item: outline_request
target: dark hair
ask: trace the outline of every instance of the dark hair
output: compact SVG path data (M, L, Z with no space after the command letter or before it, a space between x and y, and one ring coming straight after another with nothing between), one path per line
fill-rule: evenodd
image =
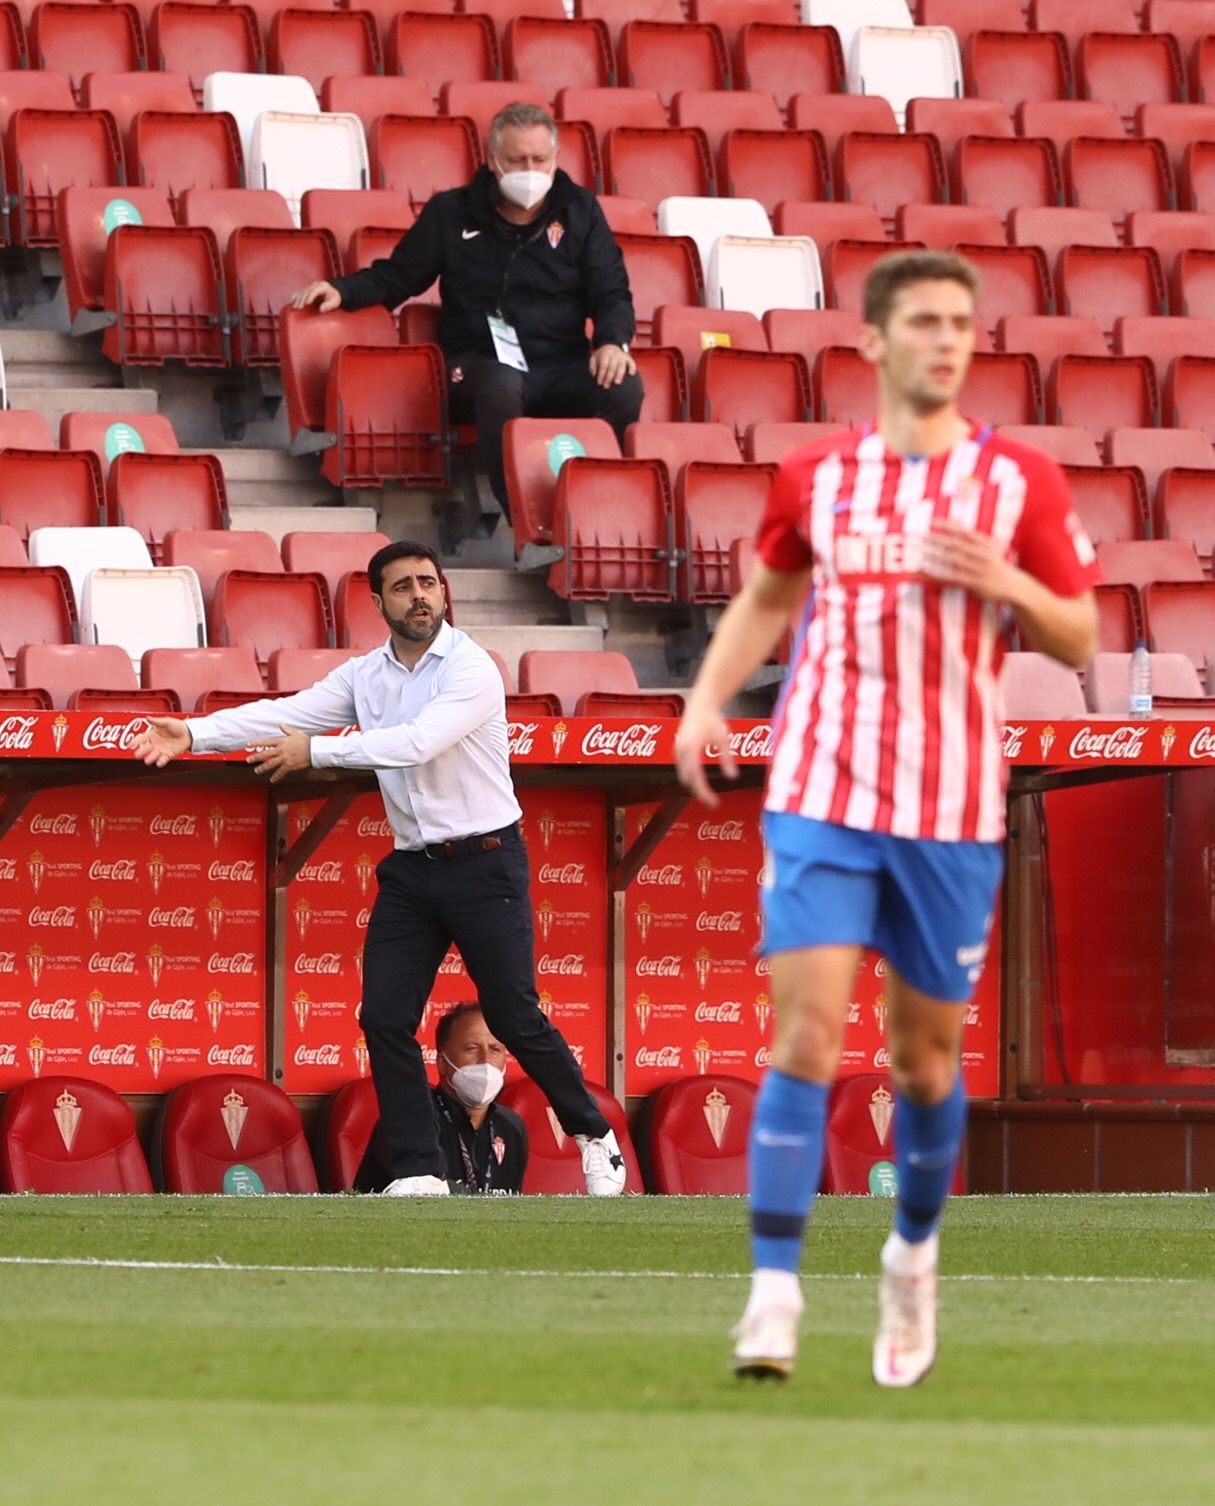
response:
M369 585L372 593L378 595L382 594L384 571L390 563L403 558L425 558L433 564L441 582L445 578L438 554L430 546L411 540L401 540L382 547L371 558L368 564Z
M977 301L982 280L976 266L964 257L952 252L929 250L913 250L884 256L874 263L865 282L863 296L863 322L883 328L889 318L897 292L905 286L918 281L954 281L967 288Z
M480 1003L475 1002L463 1002L457 1004L439 1019L435 1032L435 1046L438 1053L444 1052L456 1024L462 1018L473 1013L482 1014Z

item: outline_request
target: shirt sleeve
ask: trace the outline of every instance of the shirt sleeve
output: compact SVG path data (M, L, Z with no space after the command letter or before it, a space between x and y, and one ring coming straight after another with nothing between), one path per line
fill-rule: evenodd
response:
M803 531L804 520L808 515L803 502L807 476L804 462L792 466L788 460L781 462L771 488L757 538L757 554L760 561L773 570L784 573L799 573L813 564L813 553Z
M1074 507L1066 478L1056 460L1042 452L1032 452L1032 458L1020 460L1028 488L1021 518L1011 544L1017 564L1060 597L1078 596L1099 583L1102 577L1093 546Z
M452 659L435 694L414 720L396 726L311 739L312 767L387 769L412 767L428 763L495 716L505 716L505 695L501 675L487 655L468 653Z
M188 719L192 751L199 753L229 751L247 746L264 738L281 736L284 724L306 733L329 732L352 723L356 720L352 661L346 661L312 687L295 694L275 699L263 699L201 717Z

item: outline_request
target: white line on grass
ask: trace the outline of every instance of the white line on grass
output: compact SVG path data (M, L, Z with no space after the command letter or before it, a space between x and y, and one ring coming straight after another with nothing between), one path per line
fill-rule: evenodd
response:
M17 1266L156 1271L420 1277L443 1278L466 1277L536 1279L567 1278L625 1280L746 1280L750 1273L664 1270L593 1270L462 1268L455 1267L268 1264L227 1262L218 1257L211 1261L164 1261L84 1257L42 1257L9 1255L0 1257L0 1265ZM1174 1285L1200 1284L1196 1278L1046 1274L1012 1274L968 1273L942 1276L943 1281L979 1283L1021 1282L1057 1284ZM821 1282L872 1281L877 1273L810 1273L804 1273L803 1280Z

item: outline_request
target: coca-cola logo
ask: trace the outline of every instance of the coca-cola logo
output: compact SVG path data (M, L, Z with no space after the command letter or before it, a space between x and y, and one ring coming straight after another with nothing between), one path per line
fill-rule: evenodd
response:
M104 717L95 717L85 728L82 738L82 746L87 751L106 749L122 751L130 751L136 737L147 725L146 718L136 717L124 722L107 722Z
M729 739L730 749L735 757L749 759L765 759L770 756L772 749L772 728L770 723L760 723L753 727L739 732L732 732Z
M30 818L29 829L32 834L64 836L75 836L77 831L77 816L73 813L62 812L52 815L35 814Z
M1022 724L1005 724L1003 731L1003 757L1007 760L1013 760L1020 756L1028 728Z
M661 723L634 723L624 728L614 729L605 728L602 723L597 722L584 734L581 747L583 755L588 757L653 758L657 749L657 737L661 727Z
M1087 725L1075 733L1071 741L1069 751L1072 758L1104 759L1128 761L1136 760L1141 756L1147 732L1147 726L1122 725L1098 732Z
M356 927L361 930L365 930L368 928L371 912L369 908L361 908L356 915Z
M178 906L173 908L153 907L148 916L148 925L156 928L191 929L195 927L196 907L186 906Z
M134 951L121 951L111 954L102 954L95 951L90 957L88 967L89 973L134 973L136 962Z
M12 857L0 857L0 880L14 880L17 876L17 866L16 859Z
M195 1020L195 1000L183 997L173 1000L154 999L148 1004L147 1015L150 1020L191 1021Z
M585 954L568 953L561 956L542 955L537 964L537 974L542 975L583 976L584 970Z
M33 746L36 717L11 715L0 719L0 751L27 751Z
M872 1060L874 1068L888 1070L892 1064L892 1058L889 1049L883 1045L875 1052Z
M62 997L54 1000L43 1000L36 998L32 1000L28 1008L28 1018L38 1020L73 1020L77 1019L75 999Z
M727 820L716 822L706 820L701 822L698 829L698 839L703 842L708 841L725 841L738 842L744 839L744 827L742 822L737 820Z
M330 951L315 955L299 954L294 961L294 972L304 974L318 974L335 975L341 972L341 957L339 953Z
M17 1067L16 1047L14 1043L0 1043L0 1067Z
M308 882L317 883L338 884L342 883L342 873L343 865L341 861L331 859L301 867L298 874L299 879Z
M658 957L640 956L634 969L637 975L645 977L681 977L683 972L682 958L675 954L668 954Z
M386 820L363 816L357 824L356 833L359 838L372 838L388 840L392 835L391 828Z
M131 859L118 859L110 862L95 860L90 864L89 875L90 880L134 881L137 876L135 861Z
M771 958L766 956L761 956L756 959L753 970L756 977L770 977L772 972L772 965Z
M438 974L448 976L460 974L464 971L462 960L458 953L450 952L445 956L438 969Z
M1190 756L1196 758L1215 758L1215 729L1208 727L1202 727L1193 736L1190 746Z
M245 882L253 881L256 875L255 866L251 860L242 859L229 862L212 861L208 870L208 881Z
M755 1053L753 1059L754 1065L758 1068L763 1068L770 1067L772 1063L772 1057L771 1048L767 1046L761 1046Z
M741 1004L736 1001L725 1001L715 1005L703 1001L696 1006L694 1018L697 1023L737 1024L742 1022Z
M30 910L28 919L31 926L58 928L62 929L73 928L76 923L76 906L60 905L53 907L42 907L36 906Z
M656 1048L639 1048L635 1056L635 1065L640 1068L680 1069L682 1059L682 1047L669 1045Z
M672 863L668 863L657 867L642 866L637 875L637 884L644 886L677 887L683 884L683 866Z
M236 974L251 975L255 969L255 955L249 951L242 951L231 954L222 954L213 951L208 959L207 972L213 974Z
M715 914L702 910L697 916L696 927L697 932L721 932L736 933L742 931L742 912L738 910L728 910Z
M539 869L538 882L544 884L581 885L586 882L586 863L570 862L563 864L543 863Z
M539 722L512 722L507 723L508 746L509 756L529 756L534 750L536 733L539 729Z
M131 1043L123 1043L110 1046L92 1045L88 1055L88 1064L95 1066L118 1067L134 1067L137 1063L135 1046Z
M297 1045L293 1060L296 1066L341 1066L341 1047L335 1043L327 1043L315 1046Z
M17 963L17 956L15 952L9 951L2 951L0 954L0 973L12 973L16 971Z
M255 1064L254 1047L250 1044L240 1044L226 1047L213 1044L208 1050L207 1061L208 1066L239 1067L252 1068Z
M192 814L181 814L170 817L157 815L152 817L149 823L149 834L157 836L190 837L196 836L197 817Z

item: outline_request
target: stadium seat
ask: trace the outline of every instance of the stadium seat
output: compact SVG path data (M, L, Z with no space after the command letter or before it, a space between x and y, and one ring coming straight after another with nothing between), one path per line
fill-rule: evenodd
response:
M0 72L0 119L7 124L18 110L75 111L76 103L67 75L47 70L28 70L20 68Z
M770 222L763 206L754 200L728 200L706 197L670 196L662 199L658 206L658 225L660 234L666 236L688 236L695 242L703 267L707 273L712 248L719 237L725 235L771 238Z
M724 42L718 29L711 24L670 21L630 20L621 29L617 52L619 82L624 86L653 89L667 106L671 106L679 92L725 90L729 72Z
M1039 31L1059 31L1071 46L1077 46L1087 33L1097 31L1120 34L1135 34L1139 29L1133 0L1030 0L1028 11L1030 24Z
M1196 247L1178 250L1174 261L1172 281L1172 313L1179 316L1210 318L1215 317L1215 248Z
M264 112L280 112L295 115L320 113L315 91L307 80L295 76L234 72L219 70L208 74L204 81L203 108L208 111L228 111L236 121L246 164L250 166L254 128L257 118ZM248 180L252 186L254 181L251 175Z
M1065 247L1073 245L1087 247L1119 247L1119 238L1108 215L1103 210L1072 207L1048 207L1026 206L1013 209L1010 219L1011 241L1016 245L1040 246L1052 268L1056 265L1059 253Z
M1155 653L1179 653L1189 657L1202 680L1206 681L1211 667L1215 662L1215 581L1165 582L1157 579L1142 591L1149 648Z
M1155 712L1160 715L1162 701L1169 702L1169 715L1185 715L1185 702L1193 702L1190 715L1207 719L1215 706L1204 694L1203 686L1193 661L1184 653L1151 653L1152 689ZM1129 709L1131 654L1102 652L1097 654L1086 668L1084 692L1088 709L1095 714L1126 716Z
M659 308L655 322L654 335L660 345L676 347L681 351L689 379L694 382L698 373L701 356L707 350L720 346L743 350L764 351L768 349L761 323L754 314L731 310L710 310L693 306L666 305Z
M835 28L789 25L790 9L780 0L772 8L779 20L760 19L757 0L747 0L737 11L740 16L756 15L738 28L733 54L732 76L738 87L770 93L782 110L787 110L795 94L835 94L843 91L845 62ZM714 19L704 15L704 3L697 7L704 19ZM718 21L719 29L728 30Z
M1122 542L1148 537L1150 513L1145 479L1141 471L1134 466L1083 465L1064 468L1075 509L1092 543Z
M1172 174L1166 149L1160 141L1132 139L1113 141L1080 137L1073 140L1065 147L1063 160L1066 188L1070 202L1077 206L1102 210L1110 215L1116 229L1120 229L1129 213L1172 210L1177 207Z
M280 353L289 432L295 440L308 431L323 433L325 426L326 385L333 355L344 345L381 345L389 349L397 345L397 334L391 315L380 306L352 313L340 311L322 315L310 310L284 309L280 319Z
M195 647L206 643L206 633L202 599L196 577L191 570L164 567L144 568L93 568L86 577L80 604L80 637L82 642L117 643L125 649L133 663L138 663L147 649L154 647ZM119 531L107 528L106 534Z
M704 351L692 389L692 415L704 422L722 422L732 426L739 440L751 424L759 421L802 422L813 418L810 374L807 362L800 354L737 349L715 346Z
M366 570L348 571L339 581L334 597L335 640L338 647L368 652L382 645L386 641L387 630L383 619L370 595L369 576Z
M955 148L953 174L953 196L956 202L980 205L994 210L1005 223L1017 209L1026 206L1056 206L1062 202L1062 180L1054 144L1043 138L965 137Z
M116 3L101 5L68 3L64 0L45 0L34 8L29 27L29 47L31 66L66 74L77 97L81 97L85 74L96 72L114 73L142 71L145 63L144 35L138 11L134 5Z
M958 142L966 137L975 136L987 138L1011 137L1015 135L1012 119L1000 101L969 98L939 98L915 97L909 100L907 111L907 129L912 132L934 134L937 139L947 163L951 161Z
M154 689L170 689L176 692L185 711L205 711L207 698L218 691L229 700L240 694L246 699L259 699L264 693L262 677L256 660L248 649L240 646L168 648L150 648L142 655L140 680L143 686Z
M106 308L105 263L111 232L119 225L155 226L171 230L176 225L168 201L162 193L149 188L115 190L103 187L70 186L64 190L59 201L58 217L62 243L62 256L69 317L75 320L81 311L100 311Z
M631 424L626 434L625 455L630 458L658 459L665 464L673 487L684 466L694 460L731 464L737 464L741 459L734 432L725 424L640 422Z
M56 443L46 419L41 412L33 409L0 409L0 449L16 448L26 450L55 449ZM1 559L0 563L12 563Z
M54 247L61 239L58 211L58 198L62 189L116 186L122 182L122 148L113 120L106 112L21 107L10 116L4 147L6 177L11 202L9 238L13 244L29 247ZM132 189L123 194L111 193L111 199L131 198Z
M91 452L5 449L0 451L0 521L13 527L23 539L40 526L93 528L104 521L104 494L100 464Z
M840 1079L833 1085L828 1103L822 1190L833 1193L866 1194L875 1191L874 1179L881 1176L878 1166L892 1167L894 1159L893 1126L893 1085L888 1078L874 1074L861 1074ZM888 1181L877 1182L877 1189L888 1192L894 1189Z
M824 280L828 305L838 308L860 309L863 299L863 286L874 264L889 253L923 248L916 243L898 242L863 242L840 238L829 247L824 258Z
M808 235L823 253L838 240L872 241L884 246L886 241L885 230L877 210L868 204L854 204L846 201L822 202L804 202L790 201L778 205L773 218L773 228L778 235Z
M635 341L648 344L653 338L656 309L666 304L701 304L704 293L703 269L696 242L689 236L669 234L620 234L616 238L623 254L633 299L636 322Z
M324 577L332 597L341 578L350 571L365 570L372 555L392 542L386 534L378 532L339 532L319 529L287 532L282 539L281 548L283 562L287 570L298 573L317 573Z
M370 186L368 151L361 123L356 115L312 114L291 115L283 112L267 111L256 117L248 160L248 181L254 188L273 189L284 196L298 225L300 200L306 190L315 188L358 189Z
M635 600L671 601L674 587L672 496L665 467L657 461L574 457L563 463L557 477L553 509L552 542L563 554L550 568L547 584L564 600L604 600L617 593Z
M1036 246L997 247L968 245L959 248L980 272L982 282L977 305L978 317L986 328L996 328L1005 317L1020 315L1045 315L1053 312L1050 273L1045 253Z
M598 202L610 229L615 233L639 235L657 235L656 215L642 200L620 196L599 194Z
M714 243L710 252L706 281L706 302L713 308L746 310L760 317L772 307L821 308L824 302L823 276L817 249L812 239L801 237L748 237L722 234Z
M1008 425L1002 430L1007 437L1043 450L1063 465L1100 465L1101 457L1097 444L1085 430L1051 425L1025 426Z
M239 190L244 176L239 138L234 122L227 114L145 112L136 116L131 129L128 176L134 183L163 192L174 214L178 214L183 195L187 190Z
M1116 318L1125 314L1152 316L1167 312L1165 285L1159 259L1152 248L1118 248L1071 246L1060 250L1057 265L1058 300L1060 312L1097 317L1108 337L1112 332Z
M103 309L115 315L116 322L104 331L102 353L119 365L162 365L167 361L179 361L188 366L226 365L227 351L222 271L216 239L209 228L166 227L121 223L106 240L103 273Z
M523 1118L528 1135L529 1157L522 1188L524 1194L551 1193L581 1193L585 1191L579 1148L573 1138L565 1134L542 1092L530 1079L520 1076L507 1083L497 1101ZM625 1193L639 1193L644 1191L640 1170L621 1104L604 1088L588 1080L587 1087L617 1138L626 1167Z
M111 462L119 455L131 452L174 456L181 450L170 420L158 413L106 412L83 411L65 413L60 420L59 445L62 450L90 450L97 456L105 481Z
M656 211L663 199L673 196L706 198L713 192L714 174L704 133L695 128L647 128L620 126L608 129L603 144L604 189L613 194L641 199Z
M725 134L736 131L780 132L785 128L782 115L771 94L727 89L703 90L682 89L674 95L671 111L671 123L678 126L698 126L704 131L712 153L717 154ZM795 197L819 197L815 195L791 195Z
M0 1118L0 1187L4 1192L84 1195L152 1193L154 1186L137 1136L134 1115L124 1099L108 1085L80 1077L56 1075L20 1082L9 1091Z
M325 648L333 645L327 592L321 576L233 569L222 573L217 582L208 617L208 642L217 645L239 644L251 649L263 673L272 653L279 648Z
M693 603L724 603L730 599L729 548L736 538L756 537L777 467L771 465L694 460L681 470L675 485L675 548L682 552L677 579L678 598Z
M420 79L392 75L355 77L346 74L325 79L320 92L321 107L325 112L358 115L369 140L375 121L384 115L433 116L437 113L434 100L427 85ZM444 92L455 87L475 88L479 85L447 85ZM445 114L461 114L460 110L444 109Z
M1153 33L1168 33L1176 37L1185 54L1203 38L1215 34L1215 0L1147 0L1143 10L1144 30Z
M563 715L573 716L580 698L590 692L603 694L636 696L640 693L633 664L625 654L613 651L527 650L520 655L518 666L518 689L521 694L554 696Z
M256 74L262 71L264 60L261 32L253 8L243 4L190 3L186 0L163 0L153 8L147 39L148 66L185 75L189 79L197 104L203 104L204 81L211 73Z
M1174 466L1163 472L1158 483L1153 518L1153 533L1156 538L1185 540L1192 544L1208 577L1212 572L1212 559L1215 541L1215 459L1204 467Z
M319 95L324 81L331 76L374 76L383 72L383 66L378 29L371 14L367 10L327 11L286 8L276 14L270 30L269 67L273 73L302 76L308 80Z
M235 1165L254 1171L269 1193L317 1193L319 1187L298 1109L281 1089L263 1079L243 1074L223 1073L185 1083L167 1097L160 1122L157 1155L166 1192L191 1194L228 1192L224 1175Z
M548 109L550 95L545 87L506 80L453 80L443 85L441 92L441 113L446 116L462 116L472 120L480 141L485 144L493 118L499 111L514 102L531 103ZM427 112L403 107L393 107L391 114L421 114ZM417 80L395 80L396 83L419 84ZM570 119L584 119L574 113Z
M578 121L565 121L561 128L558 151L558 164L576 184L597 194L603 188L603 172L598 143L592 129L587 123Z
M10 671L15 666L17 653L22 645L32 643L71 643L76 635L76 602L70 579L66 571L59 567L41 568L28 565L0 566L0 651Z
M379 1118L379 1108L373 1081L368 1077L344 1084L332 1097L325 1123L325 1156L328 1190L335 1193L353 1190L356 1176Z
M89 574L99 568L150 568L152 563L146 544L134 530L115 526L99 529L91 525L46 522L30 530L28 544L30 563L37 566L59 566L65 569L71 581L76 600L83 605L85 590ZM111 640L89 638L81 641L104 642Z
M0 8L0 70L20 70L28 67L28 58L25 30L20 10L12 0L7 0Z
M1018 0L919 0L915 13L918 24L928 26L949 26L955 33L963 45L974 30L1019 32L1026 30L1026 19Z
M1047 419L1054 424L1084 428L1099 442L1112 427L1152 427L1159 419L1159 395L1152 363L1144 356L1060 355L1053 364L1048 383Z
M603 88L615 83L610 33L604 21L592 18L561 21L519 14L506 25L503 34L502 77L551 89L555 83L572 88Z
M1076 673L1046 654L1030 652L1009 652L1003 659L1000 680L1000 688L1006 717L1014 719L1068 720L1082 719L1086 713L1084 694Z
M247 366L275 366L279 364L278 329L280 312L298 289L316 281L329 281L339 274L338 249L328 230L291 230L239 227L231 233L225 257L228 304L233 316L231 355L233 362Z
M915 25L908 0L836 0L801 0L801 19L813 25L832 25L839 34L844 58L849 59L855 35L864 27L904 28L909 30Z
M1098 585L1094 590L1098 619L1098 652L1131 652L1137 643L1144 640L1145 631L1142 620L1142 610L1138 592L1133 587L1122 585Z
M851 427L872 418L877 408L877 383L873 366L853 347L829 346L819 349L814 364L814 389L816 411L822 415L823 420L840 428Z
M977 205L904 204L897 212L895 226L895 238L902 241L918 241L931 248L948 249L960 244L998 246L1003 247L1006 243L1004 226L1000 216L994 209Z
M309 688L355 655L350 648L282 648L271 653L267 668L267 689L273 693L292 693Z
M382 115L373 125L369 144L370 186L393 190L407 198L416 214L435 193L468 181L482 161L481 148L473 122L465 117L390 116Z
M107 110L113 117L123 140L129 146L131 128L136 115L147 111L195 114L197 107L188 78L183 74L165 71L113 73L91 71L83 78L82 105L89 110Z
M953 100L963 93L962 63L957 36L947 27L915 27L909 34L903 29L864 25L857 33L847 61L847 86L851 93L880 95L889 101L901 126L905 123L908 101L915 95Z
M1076 81L1078 95L1113 102L1129 129L1138 108L1145 104L1179 103L1186 98L1185 71L1178 42L1170 35L1116 34L1103 22L1103 29L1082 36L1076 51Z
M836 309L771 309L763 315L763 325L771 349L775 351L795 351L801 353L812 363L818 350L828 345L857 345L860 329L860 317L857 311Z
M1057 315L1053 316L1010 316L1001 320L998 333L1000 350L1031 353L1038 362L1041 373L1048 373L1053 362L1062 355L1106 356L1108 348L1099 323L1093 318Z
M1215 393L1215 357L1186 354L1178 356L1170 365L1163 389L1161 422L1167 427L1196 429L1204 433L1209 439L1215 437L1215 417L1210 408Z
M821 135L830 158L834 161L839 143L843 136L854 133L894 135L898 133L898 124L888 101L879 96L843 94L823 96L798 92L789 105L789 126L799 130L816 130Z
M233 232L241 228L269 229L289 232L294 229L294 223L286 201L281 194L270 190L252 189L218 190L191 188L183 196L180 214L181 222L187 226L207 226L213 231L221 257L225 258Z
M596 87L582 88L561 87L556 94L556 118L560 121L586 121L600 138L609 130L620 125L650 129L665 129L668 124L668 112L656 93L649 89Z
M121 648L107 644L30 644L22 647L17 653L16 678L19 686L42 688L50 694L55 709L68 709L76 694L85 689L112 691L137 690L137 680L129 658Z
M655 1192L674 1195L741 1195L747 1191L747 1144L757 1091L755 1084L738 1078L709 1074L669 1081L655 1096L650 1123L650 1163Z
M49 695L40 689L18 687L14 685L4 658L0 655L0 716L6 716L13 712L36 711L49 711L53 709Z
M676 422L687 418L689 410L689 392L687 375L681 352L669 347L648 347L635 345L631 351L644 387L644 395L640 418L644 420Z
M962 409L998 426L1006 424L1035 424L1043 415L1043 394L1037 364L1033 357L1024 353L984 352L975 351L959 399Z
M426 14L402 11L390 26L385 71L423 80L437 99L441 85L450 80L494 79L500 76L497 36L492 21L483 15Z
M411 227L415 217L409 201L403 194L387 189L337 190L318 189L306 191L301 202L301 222L305 230L326 230L332 235L344 272L352 273L369 263L356 257L359 232L373 229L386 232L397 242Z
M195 531L224 530L227 518L227 496L223 470L218 457L208 454L174 455L130 452L118 455L110 467L107 488L107 515L111 522L136 529L148 545L154 563L161 563L165 537L174 530Z
M947 199L945 164L935 138L928 135L907 134L892 136L882 133L852 132L841 137L836 149L834 182L849 200L870 204L877 209L887 230L892 231L898 209L903 202L942 203Z
M1195 141L1186 148L1180 172L1178 202L1183 209L1191 212L1208 213L1215 207L1215 141Z
M163 548L165 565L190 567L197 577L205 606L210 612L220 577L230 569L267 574L282 573L284 568L279 550L271 536L261 530L222 529L174 529L165 536Z
M763 464L779 464L792 449L814 442L825 435L839 431L839 424L818 422L810 423L795 423L761 422L750 426L744 438L744 459ZM731 594L736 594L738 587L731 564ZM734 553L733 547L731 552L732 562Z
M821 137L814 131L793 131L731 130L725 136L720 149L717 180L721 193L730 198L758 199L770 216L783 201L820 201L830 190L830 169Z
M1149 246L1156 249L1171 287L1176 313L1184 312L1184 290L1179 289L1175 266L1179 253L1188 250L1215 250L1215 215L1176 211L1172 212L1136 212L1129 215L1126 228L1127 243L1133 246Z
M1215 141L1215 104L1193 103L1144 103L1135 112L1134 134L1138 137L1158 139L1168 150L1182 208L1186 206L1182 189L1182 169L1187 149L1192 143Z
M965 69L969 92L978 97L1000 100L1010 112L1026 100L1065 99L1072 97L1072 71L1066 42L1058 32L1028 32L985 30L973 31L966 50Z
M1044 138L1052 141L1061 162L1066 146L1075 138L1100 138L1121 141L1126 136L1121 119L1114 105L1108 101L1083 99L1034 99L1025 101L1018 106L1015 115L1018 135L1028 138Z
M1155 495L1160 477L1172 467L1204 468L1215 466L1215 453L1207 436L1196 430L1161 430L1153 428L1115 428L1108 433L1106 441L1106 460L1113 465L1134 465L1142 471L1150 495Z
M1166 539L1145 541L1109 542L1101 545L1097 552L1104 580L1111 584L1127 584L1141 590L1153 583L1184 583L1202 581L1202 568L1193 546L1188 540Z
M381 486L386 479L409 485L446 486L448 475L446 374L440 349L431 345L385 347L345 345L336 350L330 365L326 388L324 430L337 436L335 445L323 452L322 473L335 487Z

